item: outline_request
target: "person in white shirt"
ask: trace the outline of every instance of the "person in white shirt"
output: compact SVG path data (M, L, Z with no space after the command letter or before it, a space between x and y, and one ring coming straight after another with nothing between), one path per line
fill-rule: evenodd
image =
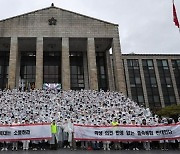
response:
M168 148L168 140L161 140L159 141L161 150L166 150L167 152ZM167 118L163 118L160 123L159 125L168 125L168 121Z
M103 141L103 149L106 150L110 150L110 141ZM106 121L104 121L103 124L105 126L110 126L110 124Z
M73 150L73 148L76 149L76 147L73 147L73 139L74 133L73 135L74 131L74 128L73 119L69 120L68 121L68 125L67 123L68 127L68 140L71 150ZM75 146L75 145L74 144L74 146Z
M16 150L17 152L18 148L18 141L14 141L12 144L12 151ZM16 119L15 117L15 121L11 124L14 125L19 125L20 124L17 117Z
M65 148L70 148L69 141L68 143L69 135L69 130L68 121L66 117L64 121L62 128L63 126L63 133L64 145L63 143L64 147Z
M23 150L29 150L29 146L30 140L25 140L21 141L23 142ZM29 122L26 118L25 123L26 125L30 123Z
M148 141L144 141L143 144L144 149L148 151L150 150L150 142ZM143 119L142 122L141 126L142 125L143 126L147 126L147 124L146 119Z
M3 146L1 150L2 151L8 151L8 147L9 143L8 141L4 141L2 142ZM8 121L4 121L6 122L3 122L3 125L8 125Z

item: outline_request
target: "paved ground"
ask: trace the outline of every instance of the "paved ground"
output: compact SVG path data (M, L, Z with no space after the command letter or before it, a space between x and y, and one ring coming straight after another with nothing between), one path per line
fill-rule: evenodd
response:
M16 151L6 151L0 152L2 154L180 154L180 150L172 151L166 151L156 150L146 151L142 150L138 151L130 151L132 150L128 151L123 150L121 151L113 151L115 150L109 151L105 151L101 150L95 151L96 150L92 151L82 150L73 151L61 149L57 150L53 150L39 151L20 151L22 150Z

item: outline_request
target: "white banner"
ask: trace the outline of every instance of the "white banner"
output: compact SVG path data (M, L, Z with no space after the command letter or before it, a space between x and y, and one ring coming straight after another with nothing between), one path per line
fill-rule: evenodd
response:
M74 128L74 139L77 140L87 140L106 141L150 141L165 140L169 140L180 139L180 124L174 124L172 125L168 125L148 126L140 126L122 125L114 127L110 126L87 126L75 125Z
M31 124L27 125L0 125L0 141L9 141L26 140L35 140L50 139L51 137L51 128L50 124Z

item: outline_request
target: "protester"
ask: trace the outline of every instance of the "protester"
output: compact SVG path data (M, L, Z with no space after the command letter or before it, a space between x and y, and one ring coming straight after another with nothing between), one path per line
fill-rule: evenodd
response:
M103 141L103 149L106 150L110 150L110 141ZM106 126L110 126L108 122L104 122L103 125ZM118 123L115 122L114 121L114 125L116 123L118 126Z
M29 150L29 146L30 140L25 140L21 141L23 142L23 150ZM29 122L26 118L25 122L21 122L24 123L26 125L30 124L29 123Z
M111 91L104 92L103 90L99 91L93 90L82 90L78 91L72 90L63 91L51 90L42 90L38 89L27 91L21 91L17 89L13 89L11 90L6 90L0 91L0 124L14 124L15 119L18 119L18 123L21 124L26 120L27 124L32 123L42 123L40 122L50 123L53 121L51 128L53 138L50 142L51 145L64 141L64 147L66 148L73 147L73 129L73 124L86 125L93 125L98 126L107 125L111 125L115 127L119 125L125 124L130 125L141 125L144 118L146 121L146 125L151 125L149 126L157 125L159 117L156 115L152 115L148 107L147 109L142 106L140 106L135 102L129 98L125 97L122 93ZM93 144L95 148L101 148L101 142L81 141L82 148L86 149ZM120 142L115 142L115 149L119 149L126 147L125 150L130 148L129 142L123 142L123 147L121 146ZM102 147L106 150L112 149L110 142L103 142ZM28 151L29 147L29 141L27 142L23 141L23 149ZM137 142L135 143L131 143L132 149L136 150L140 149ZM166 141L160 141L162 149L167 149L167 146L165 145ZM18 145L14 142L12 147L12 151L18 149ZM43 145L43 150L46 141L37 141L38 145ZM163 119L160 124L164 125L168 121ZM8 149L7 145L4 141L4 147L2 150ZM143 146L149 150L149 143ZM57 129L52 130L52 126ZM58 122L58 127L56 123L56 122Z
M58 129L56 123L56 122L54 119L51 124L51 128L52 138L50 142L50 149L57 150L58 136Z
M167 151L168 149L168 140L161 140L159 141L161 150L163 150ZM163 118L161 121L160 125L168 125L168 121L167 118Z
M70 120L69 120L67 124L68 130L68 142L70 146L71 150L73 150L73 134L74 128L73 119L72 119Z
M9 145L9 141L3 141L2 144L3 147L2 147L1 151L8 151ZM7 120L1 124L8 126L9 124Z
M12 151L16 150L17 152L18 148L18 141L14 141L12 147ZM20 124L17 117L16 119L15 117L15 121L11 124L14 125L19 125Z
M150 150L150 142L148 141L144 141L143 144L144 149L148 151ZM147 124L146 119L143 119L142 122L141 126L142 125L143 126L147 126Z
M114 149L116 150L120 150L121 148L120 142L119 141L115 141L114 144ZM114 118L113 122L112 120L112 126L115 127L119 125L118 120L117 122L117 118Z

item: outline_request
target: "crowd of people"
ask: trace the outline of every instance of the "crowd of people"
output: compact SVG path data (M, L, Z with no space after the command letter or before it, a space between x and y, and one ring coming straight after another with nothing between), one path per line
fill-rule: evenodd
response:
M22 148L24 150L29 150L29 142L32 149L37 150L38 148L42 150L46 149L46 148L49 143L51 148L57 148L58 145L65 148L77 149L77 147L84 149L99 149L101 148L105 150L116 149L128 149L137 150L141 148L141 143L133 142L134 143L126 142L123 143L119 142L113 142L83 141L73 141L73 124L90 125L108 125L129 124L142 125L140 124L149 125L165 124L176 123L172 118L162 118L156 115L152 114L148 107L147 109L142 106L140 106L129 98L125 97L122 93L117 92L88 90L82 90L78 91L72 90L65 91L49 90L39 90L21 91L17 89L9 90L0 91L0 125L7 124L40 123L49 123L53 122L51 126L56 125L58 130L54 130L56 135L53 135L53 139L49 141L45 140L39 141L23 141ZM168 145L172 144L172 149L180 140L175 140L173 141L161 141L159 145L162 150L168 150ZM157 145L152 143L148 142L148 144L142 144L142 148L149 150ZM10 144L9 142L2 142L2 150L7 150ZM12 150L18 150L18 142L13 142L12 146ZM22 144L20 142L19 146ZM179 120L180 123L180 117Z

